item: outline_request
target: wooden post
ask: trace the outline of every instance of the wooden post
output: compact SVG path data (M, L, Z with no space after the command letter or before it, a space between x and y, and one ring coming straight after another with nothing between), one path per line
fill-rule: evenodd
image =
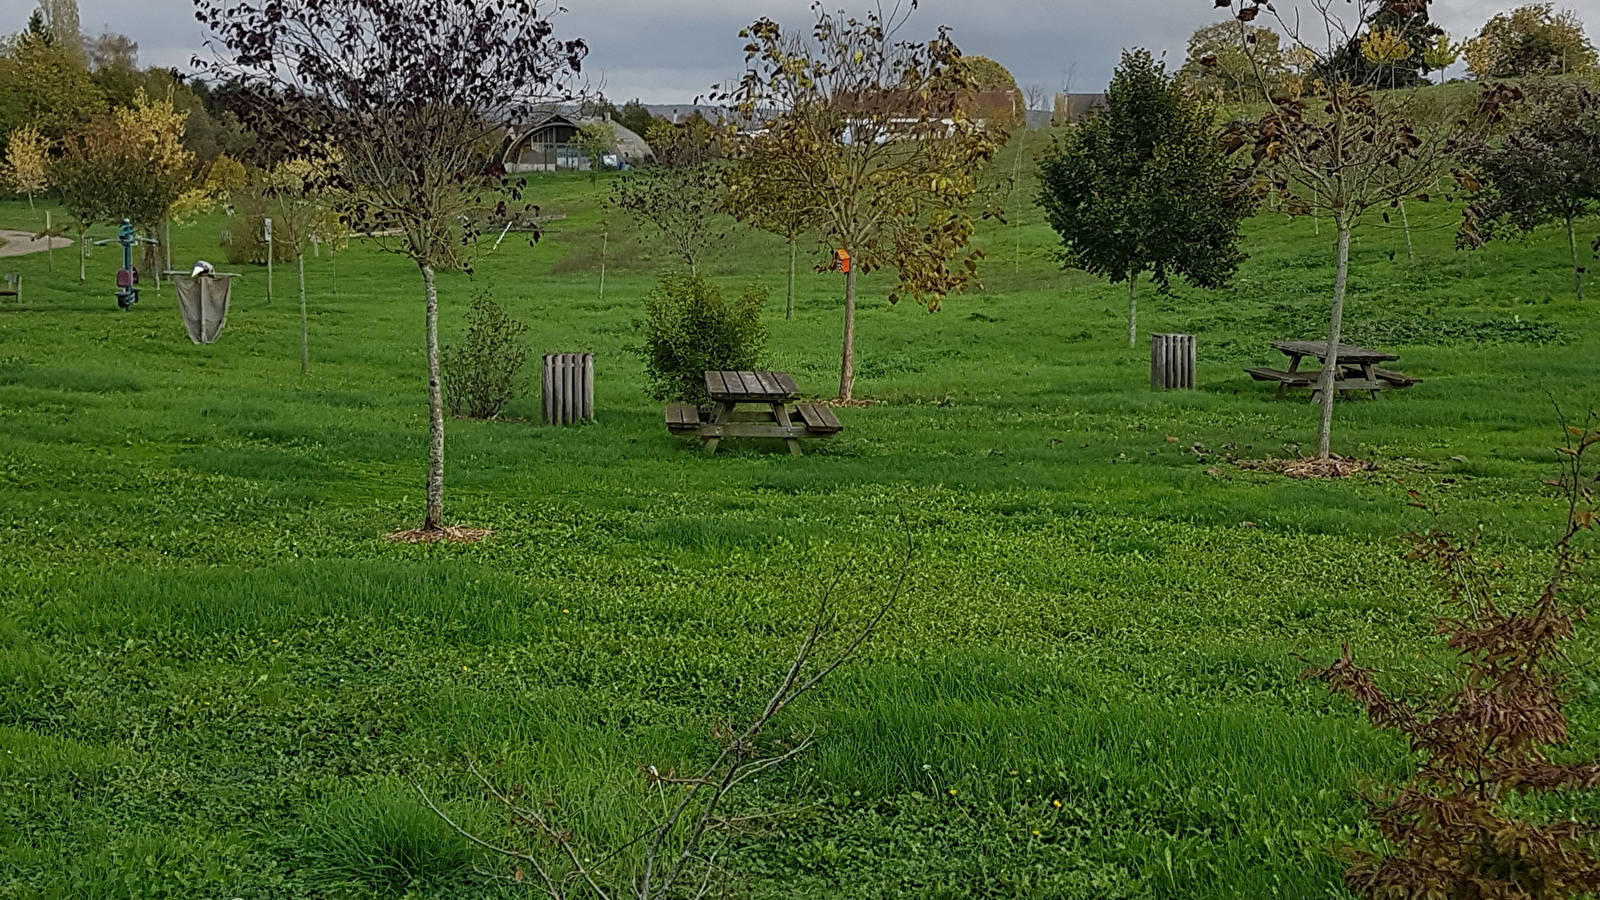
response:
M593 388L593 353L557 353L544 355L541 392L542 417L544 424L561 426L581 421L594 421Z
M1194 379L1196 356L1194 335L1181 334L1151 334L1151 386L1153 390L1190 389L1194 387Z

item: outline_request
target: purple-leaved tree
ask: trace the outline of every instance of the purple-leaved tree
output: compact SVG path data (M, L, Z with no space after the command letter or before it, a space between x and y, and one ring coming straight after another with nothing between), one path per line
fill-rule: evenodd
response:
M506 131L528 118L539 104L572 97L587 45L556 37L550 18L558 9L539 0L196 0L197 17L210 31L215 60L196 62L214 76L242 82L243 111L261 139L330 160L328 192L354 231L374 236L418 265L424 285L430 429L426 514L417 538L449 536L443 524L444 414L438 348L436 271L471 266L463 247L485 220L516 217L521 185L508 182L492 153Z

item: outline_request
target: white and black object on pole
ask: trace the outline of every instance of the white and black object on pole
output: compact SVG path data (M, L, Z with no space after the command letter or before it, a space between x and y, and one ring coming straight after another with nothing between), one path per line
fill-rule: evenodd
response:
M273 292L273 258L274 254L273 247L272 218L263 218L263 238L266 248L267 283L266 294L268 303L272 302Z

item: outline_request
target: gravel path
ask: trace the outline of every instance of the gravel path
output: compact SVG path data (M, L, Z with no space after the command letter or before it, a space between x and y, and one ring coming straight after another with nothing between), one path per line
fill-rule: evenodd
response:
M5 243L0 245L0 257L20 256L48 250L46 238L34 239L31 232L7 230L0 230L0 239ZM73 245L72 239L56 236L52 241L55 250Z

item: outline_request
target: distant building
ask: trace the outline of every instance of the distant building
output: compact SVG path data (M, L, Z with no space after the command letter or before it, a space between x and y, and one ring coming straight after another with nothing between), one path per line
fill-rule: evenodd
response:
M1096 114L1105 109L1106 98L1104 93L1057 93L1054 98L1052 117L1052 124L1060 125L1078 122L1088 116Z
M859 92L841 92L832 98L833 106L842 111L846 118L845 143L855 143L857 126L875 122L866 128L877 142L899 140L909 136L924 136L930 125L941 123L953 133L957 114L983 128L993 123L1009 126L1021 116L1016 91L969 91L929 96L898 89L873 89Z
M650 158L653 152L643 138L608 117L604 119L586 118L557 113L550 113L519 132L515 131L502 158L507 173L566 171L587 171L590 167L590 160L582 145L578 129L588 124L605 121L615 132L616 142L603 161L609 168L620 168L635 165Z

